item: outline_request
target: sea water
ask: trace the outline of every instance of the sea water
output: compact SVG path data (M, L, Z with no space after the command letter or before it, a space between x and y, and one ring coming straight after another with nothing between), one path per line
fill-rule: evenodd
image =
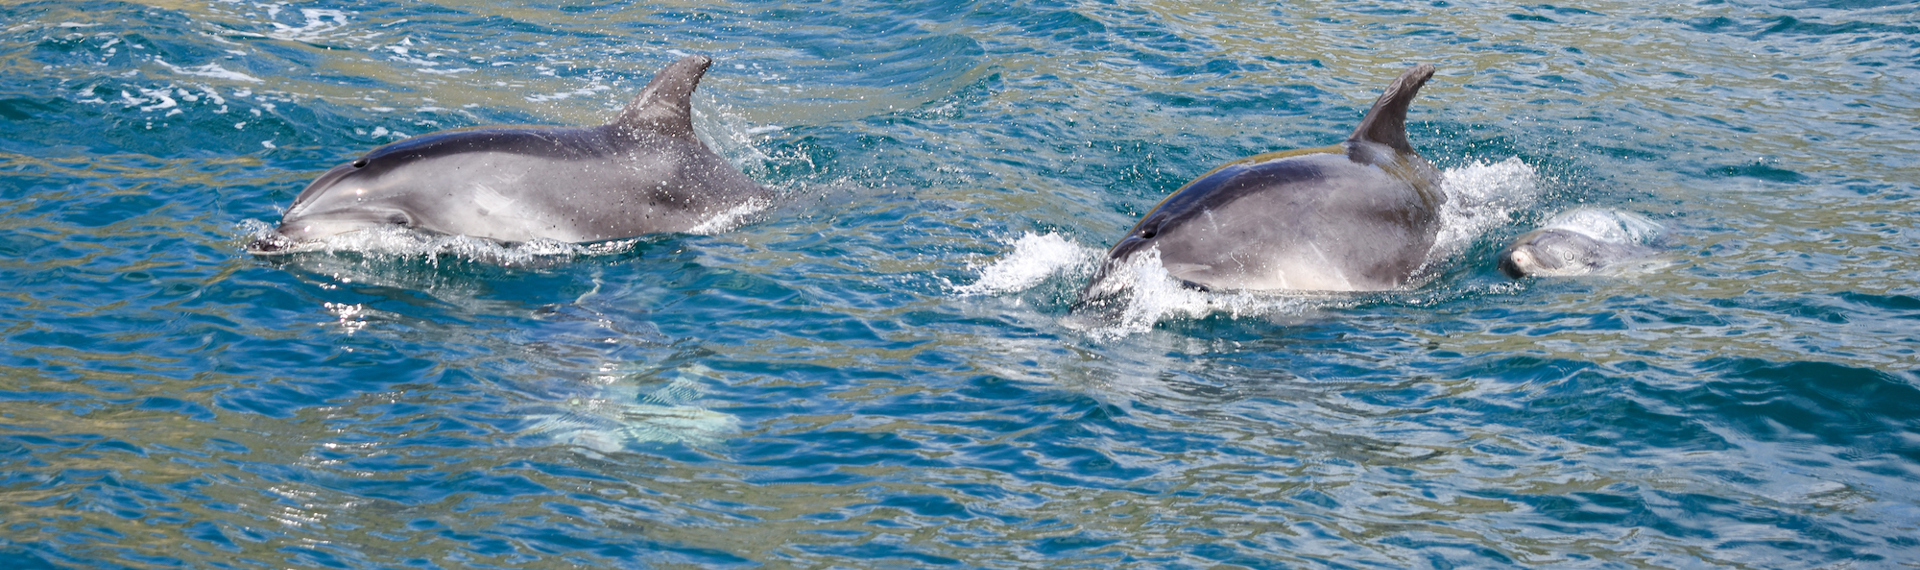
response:
M1920 559L1920 9L1908 1L1494 4L1483 2L929 2L701 3L82 1L0 4L0 540L0 568L814 568L1899 567ZM716 59L695 97L695 127L710 146L779 195L697 233L588 244L509 244L396 231L359 234L293 256L255 257L243 251L318 173L380 145L437 130L486 124L596 124L608 120L662 65L695 52ZM1446 174L1446 223L1415 288L1342 295L1189 291L1144 263L1117 319L1087 319L1070 309L1103 252L1165 194L1229 159L1341 141L1395 74L1422 61L1439 68L1410 111L1410 140ZM1624 212L1660 226L1667 266L1592 278L1507 280L1493 258L1510 239L1582 207Z

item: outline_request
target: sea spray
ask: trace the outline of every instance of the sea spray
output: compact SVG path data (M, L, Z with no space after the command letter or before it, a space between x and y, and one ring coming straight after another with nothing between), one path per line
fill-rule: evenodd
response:
M1048 278L1060 273L1085 273L1091 270L1101 251L1075 243L1055 233L1041 235L1025 232L1013 244L1013 251L1001 258L985 265L975 265L980 277L972 283L956 287L955 291L963 295L977 295L1021 292L1037 286Z

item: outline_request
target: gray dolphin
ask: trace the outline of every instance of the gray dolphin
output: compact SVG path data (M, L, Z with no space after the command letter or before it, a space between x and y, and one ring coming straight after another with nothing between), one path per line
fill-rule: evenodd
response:
M1412 148L1404 130L1409 103L1433 73L1433 66L1422 64L1403 72L1379 97L1353 134L1343 143L1326 147L1267 153L1227 163L1180 188L1155 207L1112 248L1102 266L1082 292L1082 303L1109 297L1127 288L1128 279L1116 279L1117 269L1137 254L1155 249L1167 273L1198 289L1356 291L1397 289L1407 286L1425 264L1438 230L1440 206L1445 202L1438 171Z
M772 194L701 143L692 130L690 98L712 59L695 54L664 67L611 124L591 127L482 127L434 132L380 147L351 162L334 167L307 186L286 211L276 231L248 245L254 253L284 252L303 242L368 228L399 226L427 232L466 235L514 243L541 238L570 242L591 242L653 233L687 232L734 210L767 201Z
M1498 268L1513 279L1536 276L1572 276L1598 273L1658 254L1660 250L1652 245L1662 240L1663 228L1659 224L1638 215L1610 210L1580 209L1564 213L1548 221L1545 225L1514 240L1499 256Z

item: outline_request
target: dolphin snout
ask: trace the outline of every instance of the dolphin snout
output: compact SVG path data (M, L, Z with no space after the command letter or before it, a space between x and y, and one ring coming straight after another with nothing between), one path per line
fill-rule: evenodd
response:
M295 243L276 232L263 237L255 239L245 247L248 252L254 254L273 254L284 253Z
M1503 273L1512 278L1519 279L1529 276L1540 271L1542 266L1531 253L1523 249L1513 249L1499 259L1498 267Z
M247 244L246 249L248 253L259 255L267 255L292 253L303 240L300 236L304 234L304 228L292 226L284 223L274 229L259 236Z

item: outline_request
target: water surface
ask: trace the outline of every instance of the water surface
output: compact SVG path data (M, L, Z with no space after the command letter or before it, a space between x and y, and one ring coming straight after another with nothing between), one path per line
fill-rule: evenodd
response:
M1920 9L1907 2L1498 3L912 2L420 3L86 2L0 5L0 558L11 568L943 567L1308 568L1500 566L1813 568L1899 566L1920 560L1920 280ZM374 146L439 129L488 124L594 124L608 119L660 66L690 52L717 60L696 97L696 127L716 149L784 199L734 232L645 238L593 248L370 240L338 251L269 260L241 251L315 175ZM1416 290L1345 296L1203 295L1144 281L1121 320L1087 322L1068 311L1095 258L1169 191L1228 159L1342 140L1388 80L1416 61L1440 67L1410 114L1414 146L1449 174L1448 237ZM1576 207L1645 215L1668 232L1665 262L1619 276L1508 281L1492 262L1506 241Z

